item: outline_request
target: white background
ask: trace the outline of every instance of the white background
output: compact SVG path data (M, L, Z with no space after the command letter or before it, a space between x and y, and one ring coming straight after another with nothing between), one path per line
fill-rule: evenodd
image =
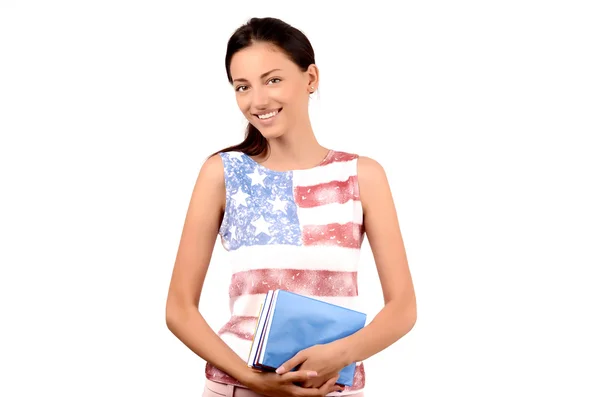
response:
M590 1L424 1L416 2L252 1L203 4L199 1L11 1L0 1L0 266L0 396L201 396L205 363L167 331L164 316L166 293L192 188L202 163L210 153L241 140L245 123L226 78L224 61L227 38L250 17L275 16L301 29L312 41L321 75L320 90L309 106L314 129L322 145L373 157L385 167L394 195L418 299L418 319L415 328L395 345L366 361L368 396L600 396L598 273L600 240L599 179L600 88L600 15ZM225 252L217 242L200 308L215 331L227 320L229 269L222 265ZM371 251L365 239L358 284L372 319L383 303Z

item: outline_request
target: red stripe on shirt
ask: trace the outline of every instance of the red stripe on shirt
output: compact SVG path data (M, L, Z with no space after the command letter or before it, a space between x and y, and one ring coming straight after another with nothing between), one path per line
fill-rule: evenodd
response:
M358 157L358 155L344 152L336 151L325 160L319 165L327 165L336 162L343 162L352 160Z
M215 382L223 383L227 384L231 384L246 387L234 378L223 371L212 365L211 363L207 362L205 368L205 374L206 378Z
M270 290L282 289L299 294L314 296L358 296L357 271L348 272L340 271L318 270L280 269L258 269L235 273L232 277L228 294L232 298L247 294L265 294Z
M302 232L303 244L308 246L313 245L335 245L347 248L360 248L363 237L362 231L364 225L356 223L350 222L344 224L310 225L302 226Z
M350 387L346 386L344 387L344 391L353 391L363 389L365 386L365 372L363 363L361 363L356 365L356 368L353 380L353 385Z
M229 333L233 334L242 339L247 340L252 340L257 323L257 317L247 316L232 316L228 322L219 330L218 334Z
M357 181L357 175L352 175L345 181L333 181L307 186L296 186L294 189L294 200L300 208L310 208L333 203L343 204L350 200L359 200L359 191L355 188Z

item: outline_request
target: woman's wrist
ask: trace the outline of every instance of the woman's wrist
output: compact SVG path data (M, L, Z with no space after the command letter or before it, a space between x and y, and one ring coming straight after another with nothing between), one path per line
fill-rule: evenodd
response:
M257 378L257 374L255 370L251 368L246 366L240 373L236 378L237 380L245 386L251 389L253 385L254 387L256 376Z
M336 346L339 358L344 365L345 366L349 365L355 362L354 355L353 344L353 340L348 337L346 338L340 339L334 342L333 342Z

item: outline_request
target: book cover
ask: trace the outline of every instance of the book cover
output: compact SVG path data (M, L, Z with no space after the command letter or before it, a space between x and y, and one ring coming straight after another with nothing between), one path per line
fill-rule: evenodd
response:
M269 370L274 370L296 355L299 351L318 344L326 344L350 335L364 327L366 322L366 314L309 297L283 290L277 290L272 294L268 294L263 305L259 319L250 359L254 367ZM352 363L340 371L340 377L337 383L352 386L356 364Z

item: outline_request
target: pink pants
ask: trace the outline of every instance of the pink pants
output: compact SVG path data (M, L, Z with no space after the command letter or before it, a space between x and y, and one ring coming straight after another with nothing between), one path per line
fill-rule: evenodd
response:
M266 396L257 393L246 388L232 385L219 383L206 379L205 388L202 397L264 397ZM349 395L349 397L364 397L364 393L360 392L361 393Z

